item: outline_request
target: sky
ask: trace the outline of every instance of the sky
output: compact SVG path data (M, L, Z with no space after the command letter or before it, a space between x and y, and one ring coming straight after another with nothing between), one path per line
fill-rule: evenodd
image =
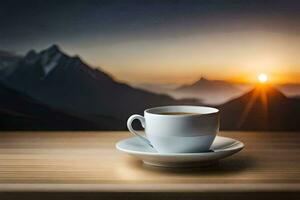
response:
M275 83L300 82L300 1L287 0L283 1L266 1L262 0L242 1L169 0L127 1L63 0L27 0L23 1L7 0L0 0L0 49L24 54L31 49L41 50L53 44L58 44L63 50L72 55L80 55L87 63L110 73L118 79L132 83L188 83L193 82L202 76L212 79L221 79L239 82L255 82L258 73L268 73L270 81Z

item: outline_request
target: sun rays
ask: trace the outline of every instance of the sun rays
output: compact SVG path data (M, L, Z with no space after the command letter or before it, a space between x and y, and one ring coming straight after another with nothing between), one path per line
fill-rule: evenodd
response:
M254 104L258 103L261 104L261 115L256 117L261 118L261 122L264 127L268 126L268 97L267 93L270 86L267 84L268 78L269 77L265 74L260 74L257 76L259 83L255 87L253 92L243 111L242 112L240 119L237 124L237 128L241 128L249 115L250 112L254 106Z

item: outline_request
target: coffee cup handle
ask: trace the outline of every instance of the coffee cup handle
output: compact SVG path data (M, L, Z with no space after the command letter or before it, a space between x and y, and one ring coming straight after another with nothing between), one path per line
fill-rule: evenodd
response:
M137 136L152 147L151 143L150 142L146 137L142 135L132 127L132 122L136 119L140 121L143 128L145 128L145 119L144 117L140 115L135 114L131 116L130 116L127 121L127 127L130 132Z

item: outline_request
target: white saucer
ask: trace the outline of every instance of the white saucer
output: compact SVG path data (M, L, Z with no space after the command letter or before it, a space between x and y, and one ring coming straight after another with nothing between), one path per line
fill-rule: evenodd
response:
M140 139L136 137L129 138L118 142L116 145L117 149L128 154L136 157L142 160L145 164L153 166L166 167L194 167L206 165L210 165L217 162L222 159L238 152L243 149L244 145L242 142L229 138L225 137L217 136L214 141L209 151L200 153L173 153L161 154L159 153Z

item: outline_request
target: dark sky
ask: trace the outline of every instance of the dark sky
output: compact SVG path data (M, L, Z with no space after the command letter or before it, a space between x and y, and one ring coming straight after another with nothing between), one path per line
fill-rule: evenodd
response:
M26 0L22 1L18 0L1 0L0 5L0 47L6 49L18 51L58 41L66 41L70 42L88 38L93 38L94 36L118 40L118 37L163 37L176 37L177 34L186 34L193 29L203 29L200 31L211 31L218 30L222 28L226 30L254 28L259 29L270 29L274 31L285 31L291 34L299 34L300 24L300 1L275 1L277 0L267 1L262 0L254 1L205 1L201 0L195 1L184 0L180 1L176 0L170 1L162 0L142 1L128 1L124 0L116 1L111 0L107 1L87 0L34 0ZM246 22L243 26L242 20ZM250 27L251 23L256 25Z
M163 60L169 57L168 62L182 55L182 60L174 60L183 65L195 65L185 61L195 59L188 57L184 60L184 53L179 50L185 48L190 56L194 51L204 55L207 48L199 49L202 45L198 45L198 49L193 46L194 41L211 41L222 40L220 46L226 48L234 38L239 39L239 33L272 33L274 37L267 45L275 41L280 45L288 43L296 45L300 31L300 1L294 0L284 0L280 1L272 0L233 1L177 0L128 1L124 0L117 1L75 0L0 0L0 49L24 53L30 49L42 49L56 42L69 52L82 55L90 62L96 65L104 65L110 67L119 66L124 68L134 66L145 67L156 65L163 68L171 64ZM224 65L235 64L230 61L230 56L234 57L240 48L239 44L250 44L259 37L259 41L270 36L264 34L256 35L250 39L239 41L236 46L230 46L232 53L222 60ZM159 64L154 62L142 62L146 57L155 60L162 59ZM196 65L217 65L217 63L203 62ZM215 46L214 53L220 53L221 49L217 48L214 43L209 46ZM209 37L221 33L221 37L214 38ZM285 50L292 50L295 54L294 47L289 48L285 46ZM118 72L122 77L128 72ZM167 52L174 51L173 56L168 55ZM274 34L279 34L281 38L275 38ZM226 37L226 42L221 39ZM290 37L294 41L288 41ZM294 59L291 65L295 65ZM195 37L193 41L188 40ZM133 63L128 61L134 59ZM260 42L261 46L266 45ZM262 51L261 47L256 47Z

